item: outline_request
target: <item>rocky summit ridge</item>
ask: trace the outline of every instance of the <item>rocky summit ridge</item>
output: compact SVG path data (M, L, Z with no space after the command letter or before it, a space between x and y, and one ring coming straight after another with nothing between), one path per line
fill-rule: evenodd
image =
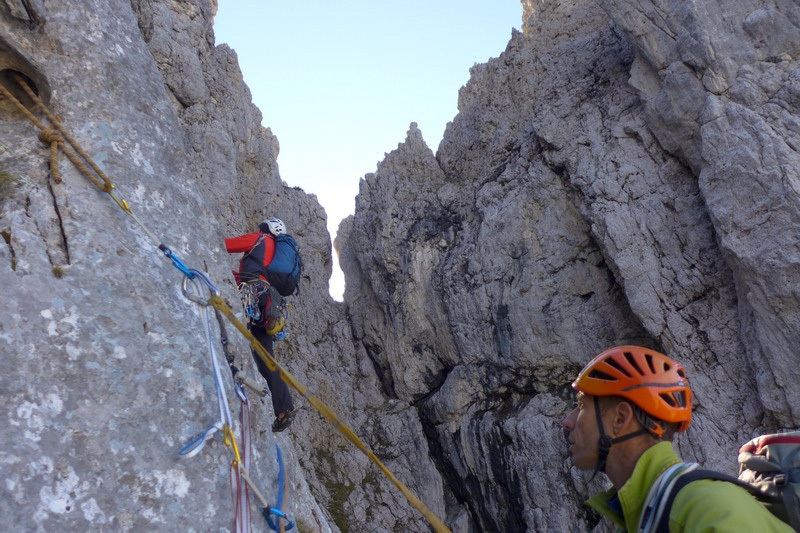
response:
M568 384L589 358L610 345L636 343L658 348L684 362L696 395L693 427L675 441L683 457L731 472L738 446L756 434L800 427L800 383L797 379L800 309L800 155L799 105L800 7L791 1L522 1L523 27L496 58L474 67L459 94L459 110L434 153L416 126L361 182L354 215L342 222L335 245L347 284L342 304L331 299L326 288L333 262L325 212L313 196L280 180L277 138L263 126L232 50L214 38L215 0L3 1L0 5L0 82L42 122L50 122L16 81L22 78L116 187L104 191L81 174L52 136L43 136L5 94L0 99L0 278L4 293L0 322L2 421L0 514L10 529L29 531L233 531L234 507L230 489L231 450L214 434L194 457L181 457L177 451L220 417L210 355L220 349L217 322L184 296L182 265L207 274L231 309L240 312L223 238L247 231L267 215L279 214L303 248L305 271L299 295L293 297L287 338L274 349L279 362L361 438L366 446L453 531L609 531L581 502L604 483L571 468L559 423L573 402ZM298 398L299 415L289 431L272 435L270 401L251 394L251 475L271 506L278 498L278 473L286 474L286 507L301 532L429 531L429 522L361 451L336 432L310 401ZM246 340L229 326L230 349L243 371L258 380ZM226 397L238 418L238 399L229 386ZM254 511L253 530L269 530Z

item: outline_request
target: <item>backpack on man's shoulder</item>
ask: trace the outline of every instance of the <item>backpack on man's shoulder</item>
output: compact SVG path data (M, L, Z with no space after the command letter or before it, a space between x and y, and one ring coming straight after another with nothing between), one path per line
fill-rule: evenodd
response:
M290 296L296 292L302 272L302 259L298 245L294 238L284 233L275 236L275 252L272 260L270 264L264 268L264 274L270 284L277 289L282 296Z
M686 484L699 479L708 479L726 481L742 486L752 494L776 516L800 533L800 431L763 435L748 442L740 448L738 457L739 469L739 478L722 473L698 468L696 463L680 463L664 473L674 470L674 475L666 477L665 491L650 506L648 524L655 527L654 531L668 532L669 513L675 496Z

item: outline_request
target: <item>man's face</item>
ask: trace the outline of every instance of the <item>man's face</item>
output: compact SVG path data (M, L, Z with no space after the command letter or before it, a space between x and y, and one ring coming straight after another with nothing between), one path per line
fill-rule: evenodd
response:
M579 392L576 397L576 406L566 417L562 422L569 445L569 451L573 465L582 470L593 470L597 464L599 458L598 449L599 431L595 414L594 403L598 398Z

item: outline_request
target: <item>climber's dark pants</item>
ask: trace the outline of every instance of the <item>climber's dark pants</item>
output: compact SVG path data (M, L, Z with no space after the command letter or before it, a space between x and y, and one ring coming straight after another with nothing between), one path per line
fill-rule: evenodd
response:
M271 394L273 407L275 416L285 411L293 409L293 404L292 399L288 385L281 378L279 372L270 370L257 352L252 351L252 355L259 372L265 379ZM273 336L267 334L264 328L249 325L250 331L269 353L274 357L273 350Z

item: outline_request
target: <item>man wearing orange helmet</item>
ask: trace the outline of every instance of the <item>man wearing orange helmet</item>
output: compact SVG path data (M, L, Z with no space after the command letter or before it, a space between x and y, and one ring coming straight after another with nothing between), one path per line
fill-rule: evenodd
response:
M572 385L577 394L575 407L562 422L569 445L569 451L574 467L605 473L614 487L591 498L587 504L614 522L619 531L656 531L657 519L650 513L658 490L673 475L681 460L672 448L671 441L674 433L686 431L692 421L692 393L683 365L656 351L636 346L620 346L605 351L595 357L580 373ZM677 494L669 514L669 532L724 531L792 532L792 528L773 515L744 489L731 483L704 479L690 483Z

